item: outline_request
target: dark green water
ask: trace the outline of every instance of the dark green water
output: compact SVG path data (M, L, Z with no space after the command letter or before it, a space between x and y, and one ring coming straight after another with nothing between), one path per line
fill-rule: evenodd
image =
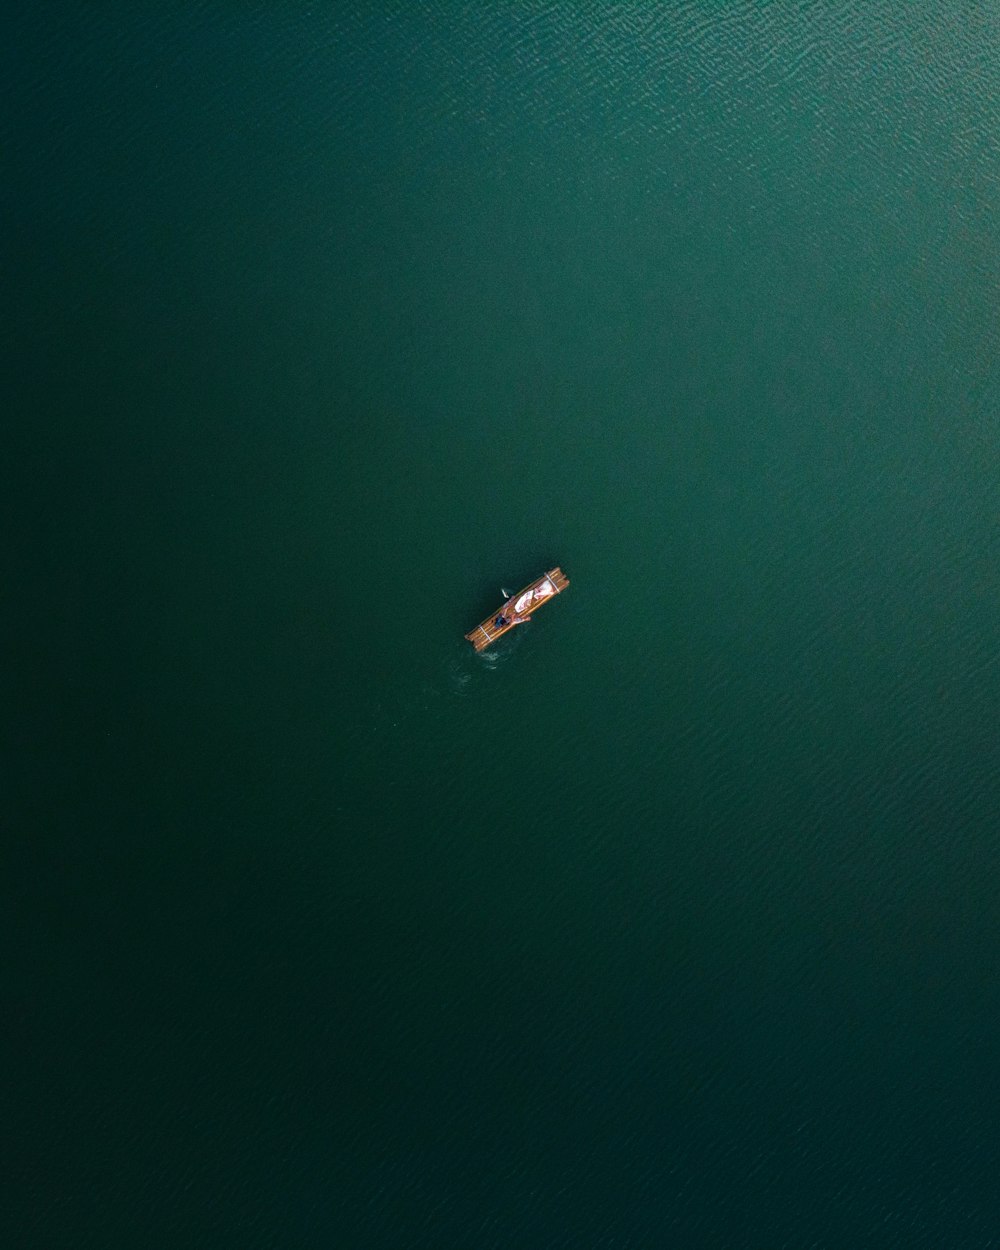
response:
M1000 22L987 4L470 4L387 6L22 6L4 41L6 607L3 612L5 1247L702 1248L988 1247L1000 1245L998 799L997 207L1000 196ZM484 659L461 640L499 596L559 562L573 588Z

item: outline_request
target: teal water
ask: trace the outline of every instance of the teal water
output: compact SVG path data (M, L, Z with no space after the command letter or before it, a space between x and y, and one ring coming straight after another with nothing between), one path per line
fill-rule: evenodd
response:
M27 6L3 46L7 306L3 755L6 1246L978 1248L997 1246L998 844L997 200L1000 195L998 19L985 5L450 4L399 5ZM558 562L573 587L485 658L461 638L512 587Z

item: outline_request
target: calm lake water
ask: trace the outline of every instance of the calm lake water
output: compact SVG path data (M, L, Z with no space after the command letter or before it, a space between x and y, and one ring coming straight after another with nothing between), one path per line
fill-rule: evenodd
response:
M2 121L7 290L3 757L6 1234L9 1247L682 1248L983 1248L1000 1246L1000 1035L997 238L1000 191L1000 13L972 3L422 4L20 6L0 54L10 105ZM461 636L513 588L558 562L573 587L483 658Z

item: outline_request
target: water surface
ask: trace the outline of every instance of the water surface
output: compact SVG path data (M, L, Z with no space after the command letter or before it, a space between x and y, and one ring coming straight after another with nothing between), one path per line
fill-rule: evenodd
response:
M469 6L430 1L403 7L163 5L148 13L65 4L19 14L2 55L13 104L3 129L10 275L7 683L3 720L7 846L8 1243L20 1246L681 1247L990 1247L996 1236L998 649L996 426L997 19L980 6L744 4ZM558 562L574 585L488 656L475 658L461 636L513 587Z

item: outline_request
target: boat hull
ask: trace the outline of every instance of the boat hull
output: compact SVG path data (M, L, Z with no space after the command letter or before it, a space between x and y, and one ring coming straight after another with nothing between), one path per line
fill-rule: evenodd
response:
M472 644L477 652L483 651L504 634L529 618L537 609L567 588L571 583L559 567L550 570L513 596L465 636Z

